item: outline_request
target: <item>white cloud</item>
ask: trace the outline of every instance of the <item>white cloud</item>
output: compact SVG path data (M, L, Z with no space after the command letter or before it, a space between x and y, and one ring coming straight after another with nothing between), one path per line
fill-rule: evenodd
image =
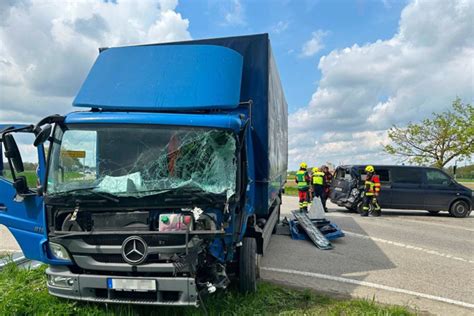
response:
M295 168L300 160L317 163L328 161L351 163L376 163L393 162L392 158L383 154L381 145L387 142L386 130L393 124L403 125L411 121L418 121L434 112L442 111L448 108L457 95L467 102L474 102L474 32L471 24L474 19L474 1L444 1L421 0L409 3L402 12L399 23L399 31L389 40L380 40L360 46L356 44L347 48L335 50L320 59L318 67L322 74L319 84L308 105L290 116L290 139L298 139L300 134L318 144L311 146L309 141L302 145L290 141L290 151L299 153L290 157L290 167Z
M274 27L273 25L272 32L275 34L280 34L287 30L288 27L290 23L288 22L290 21L279 21Z
M314 32L313 31L311 39L304 43L302 47L300 56L303 57L312 57L324 48L323 39L330 33L322 30L318 30Z
M226 14L225 15L225 20L226 24L233 25L246 25L245 14L245 10L240 0L230 0L230 7Z
M116 3L90 0L58 2L50 1L32 0L30 1L13 1L1 2L0 11L0 122L34 122L43 116L55 113L66 113L71 110L71 102L97 55L100 47L182 40L191 38L188 31L189 21L176 12L177 0L145 0L139 1L121 0Z

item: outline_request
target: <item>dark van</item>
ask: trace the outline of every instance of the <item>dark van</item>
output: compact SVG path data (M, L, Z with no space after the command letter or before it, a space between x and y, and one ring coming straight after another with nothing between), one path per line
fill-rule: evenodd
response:
M378 201L382 208L417 210L426 210L431 213L437 213L441 211L448 211L453 217L465 217L470 215L474 202L474 194L472 190L458 183L451 177L440 169L428 167L404 166L375 166L375 173L379 176L381 183L381 191ZM360 211L362 191L364 187L365 173L365 165L346 165L337 167L331 187L330 200L334 203L353 211Z

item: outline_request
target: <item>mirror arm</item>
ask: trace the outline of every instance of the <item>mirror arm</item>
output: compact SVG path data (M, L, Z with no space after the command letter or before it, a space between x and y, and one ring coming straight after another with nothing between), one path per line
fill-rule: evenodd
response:
M63 121L64 123L65 117L58 114L54 114L46 117L42 119L37 123L35 127L35 131L40 131L40 127L43 125L48 124L62 123Z

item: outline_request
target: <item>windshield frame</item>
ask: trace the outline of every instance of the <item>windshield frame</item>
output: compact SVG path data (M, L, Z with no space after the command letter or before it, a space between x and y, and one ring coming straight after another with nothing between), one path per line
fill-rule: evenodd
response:
M55 124L48 148L47 159L47 167L46 167L44 188L43 192L47 200L54 199L56 194L68 194L73 197L73 193L69 190L62 192L58 192L48 193L48 180L51 174L54 149L59 146L59 151L61 147L64 134L67 130L74 130L74 127L80 126L82 128L77 128L76 130L86 129L90 126L94 131L94 127L112 127L125 126L128 128L138 127L143 128L166 129L174 129L178 128L184 130L201 130L205 131L214 130L219 130L228 132L235 140L235 147L234 156L236 160L236 166L235 183L233 197L239 197L241 193L240 183L241 181L239 175L242 169L241 162L241 144L243 140L240 139L238 132L231 128L227 128L220 126L198 126L182 125L160 124L150 124L130 123L130 124L121 122L113 123L61 123ZM138 200L143 199L147 200L150 196L145 195L140 197L116 195L116 197L120 199L134 199ZM218 195L218 194L202 190L202 193ZM56 138L59 132L61 132L60 139Z

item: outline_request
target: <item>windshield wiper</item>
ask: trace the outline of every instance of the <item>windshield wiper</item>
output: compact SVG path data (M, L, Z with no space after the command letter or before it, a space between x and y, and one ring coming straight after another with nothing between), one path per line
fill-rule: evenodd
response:
M80 188L62 192L60 192L50 195L52 197L62 196L79 192L86 192L94 194L107 200L112 202L119 203L119 199L114 195L110 193L106 192L104 192L92 191L97 187L88 187L84 188Z

